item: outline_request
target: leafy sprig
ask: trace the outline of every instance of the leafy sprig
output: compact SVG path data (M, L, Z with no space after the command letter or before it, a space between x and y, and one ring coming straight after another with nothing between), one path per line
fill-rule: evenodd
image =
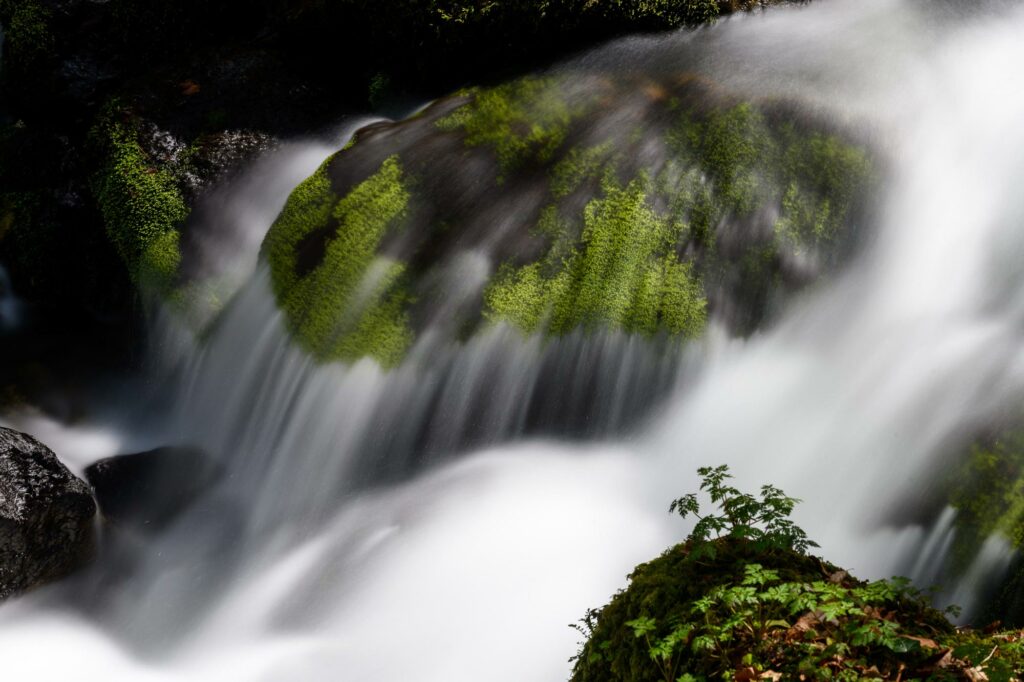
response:
M680 514L681 518L696 517L697 522L688 539L700 552L713 553L713 545L702 544L722 536L751 541L756 549L764 551L773 549L790 550L804 554L809 548L820 546L808 538L807 533L789 518L799 499L787 496L783 491L772 485L762 485L759 498L743 492L727 483L732 477L726 464L716 467L703 467L697 470L702 479L700 489L708 494L720 513L701 515L698 494L692 493L672 501L669 512Z

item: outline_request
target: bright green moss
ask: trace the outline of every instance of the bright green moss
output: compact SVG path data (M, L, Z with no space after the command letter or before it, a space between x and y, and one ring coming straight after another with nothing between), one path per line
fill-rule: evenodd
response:
M406 214L409 196L398 157L388 157L377 172L339 199L331 189L325 165L296 189L263 245L271 267L273 287L292 333L301 345L320 361L340 360L351 361L368 355L391 367L400 360L413 338L405 313L408 301L403 282L405 265L377 254L378 246L388 230L398 227ZM308 259L311 242L322 251L311 264L300 262L299 254Z
M739 214L749 213L760 205L766 192L762 165L775 157L772 138L762 115L748 104L744 103L731 109L712 115L706 123L694 126L693 134L701 134L697 146L701 159L710 176L723 207Z
M846 222L872 176L871 164L865 151L834 136L795 130L791 124L772 125L751 105L744 103L731 108L697 116L685 112L668 135L668 144L674 155L674 163L691 166L675 184L659 179L658 191L668 199L673 216L688 227L696 242L710 248L714 242L714 230L721 221L730 216L748 216L761 207L774 204L779 207L779 217L775 225L776 240L781 246L798 251L828 243Z
M184 199L173 177L168 171L157 168L140 145L130 124L114 120L109 116L92 131L105 159L104 165L93 175L91 185L101 210L108 235L135 281L144 285L153 285L164 294L171 287L179 262L177 229L189 214Z
M674 252L678 236L670 221L654 212L648 202L649 181L644 175L622 188L610 174L603 180L604 196L589 203L584 212L584 226L579 245L559 262L535 263L517 269L505 266L485 292L485 315L491 320L506 320L529 334L542 328L553 334L564 334L576 328L610 327L650 335L662 330L688 337L700 335L706 320L706 303L701 286L687 265L678 261Z
M170 229L155 239L147 246L140 259L138 267L139 279L144 287L155 291L168 292L174 287L181 261L181 254L179 246L180 234L177 229Z
M612 148L610 142L600 145L583 149L575 148L571 149L552 169L550 190L553 197L559 199L566 197L575 191L587 180L595 177L599 177L601 169L610 157Z
M816 134L805 137L788 129L785 133L787 144L782 161L787 183L780 217L775 227L777 234L787 242L798 245L828 241L837 234L856 203L858 195L872 176L871 164L864 150L845 143L834 137Z
M574 113L555 80L548 78L527 77L497 87L472 91L473 100L436 123L441 130L463 132L466 145L472 146L488 145L496 152L503 174L513 170L529 159L545 163L564 142Z

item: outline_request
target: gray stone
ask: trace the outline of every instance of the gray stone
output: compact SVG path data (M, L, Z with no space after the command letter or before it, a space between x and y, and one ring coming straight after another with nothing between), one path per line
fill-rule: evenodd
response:
M96 506L88 486L69 471L50 449L31 436L0 427L0 599L68 575L91 558L95 545L94 519Z

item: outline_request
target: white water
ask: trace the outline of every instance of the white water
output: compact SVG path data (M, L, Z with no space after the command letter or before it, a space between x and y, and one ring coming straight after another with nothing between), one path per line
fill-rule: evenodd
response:
M948 454L979 425L1020 403L1024 389L1023 197L1016 188L1024 178L1024 73L1012 67L1024 56L1024 10L949 17L941 4L894 0L823 0L811 6L730 21L696 35L625 41L588 57L580 65L615 63L627 68L701 70L744 91L781 93L869 128L887 152L890 167L869 242L842 276L795 302L772 332L746 342L730 341L714 329L707 342L674 358L620 336L568 339L548 347L498 329L454 350L425 336L406 365L387 375L367 361L351 367L317 367L288 346L261 272L247 284L205 345L170 352L180 388L167 432L198 443L227 465L231 474L206 501L120 573L121 554L76 579L0 608L0 661L34 679L182 680L543 681L565 679L577 635L565 626L621 588L624 574L686 533L665 511L668 500L694 488L696 466L729 462L745 486L771 481L805 500L797 519L822 546L822 554L868 578L908 569L924 579L949 543L951 511L931 529L885 525L896 504L926 495ZM605 426L644 395L637 387L667 375L671 381L649 423L626 440L588 431L589 442L518 441L529 419L521 411L549 381L559 388L553 412L593 409L590 393L599 392ZM1008 549L992 539L953 597L969 607L975 597L970 589L1006 566ZM264 230L271 216L261 215L250 224Z

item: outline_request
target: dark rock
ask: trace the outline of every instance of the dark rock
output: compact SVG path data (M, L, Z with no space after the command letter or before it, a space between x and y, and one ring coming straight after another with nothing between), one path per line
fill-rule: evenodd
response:
M118 526L147 534L156 533L164 529L220 477L222 471L210 461L201 450L185 447L164 447L142 453L112 457L95 463L86 469L86 478L93 487L102 514L106 520Z
M62 577L77 569L91 557L94 546L93 520L96 506L87 485L71 473L46 446L28 435L0 427L0 599Z

